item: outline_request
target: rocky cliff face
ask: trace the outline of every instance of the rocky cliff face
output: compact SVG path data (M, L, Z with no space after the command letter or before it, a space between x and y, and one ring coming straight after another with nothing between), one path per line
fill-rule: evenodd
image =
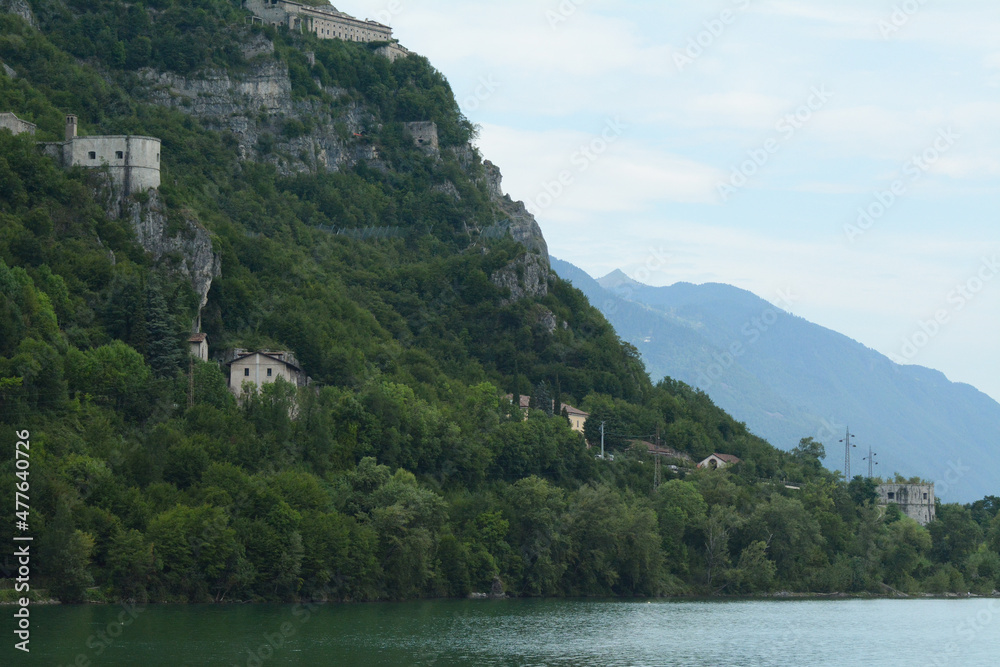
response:
M207 128L231 132L238 139L241 158L274 164L282 175L299 172L336 171L363 162L384 170L376 149L361 134L378 121L360 104L346 101L331 108L330 102L294 100L287 66L273 56L273 44L262 36L255 36L244 46L244 54L254 64L241 76L212 71L191 78L152 70L143 72L149 102L170 106L198 118ZM525 254L490 277L497 286L510 290L510 300L547 295L550 272L547 245L538 224L522 202L515 202L502 192L502 176L496 165L484 161L486 186L497 211L497 232L509 235L527 248ZM182 249L177 237L167 237L161 217L154 209L133 219L143 245L157 257L181 251L194 286L204 302L213 272L207 237ZM471 146L448 148L468 173L473 171L477 159ZM436 186L443 192L457 199L460 195L452 182ZM331 100L347 98L345 90L325 89ZM436 145L425 148L440 159L441 153ZM197 232L192 238L202 239Z
M547 295L550 270L547 245L540 228L532 214L528 212L523 202L516 202L502 192L502 175L498 167L486 159L484 163L487 189L491 199L505 219L500 223L515 240L524 245L527 251L521 258L490 276L498 287L510 289L512 301L527 297L542 297Z
M0 11L14 14L20 16L33 27L37 27L33 13L27 0L0 0Z
M151 190L139 197L126 196L112 188L108 188L107 211L112 218L128 221L134 230L140 245L168 270L175 271L189 280L199 299L198 312L207 304L208 296L213 280L221 274L221 257L213 251L211 235L199 221L185 214L178 220L169 220L157 190Z
M287 66L267 55L274 47L266 40L261 38L247 45L245 52L257 60L248 72L236 78L221 72L208 72L196 78L148 70L144 72L149 102L174 107L199 119L210 129L232 132L238 140L241 158L274 164L282 174L321 170L336 171L363 161L377 161L377 154L373 146L361 137L366 126L374 122L374 118L356 103L347 103L333 115L325 102L293 100ZM325 89L335 100L344 97L345 91Z

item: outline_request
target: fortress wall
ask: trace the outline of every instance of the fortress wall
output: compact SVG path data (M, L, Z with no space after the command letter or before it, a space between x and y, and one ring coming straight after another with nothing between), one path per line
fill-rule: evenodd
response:
M69 166L81 166L93 168L108 167L113 178L121 185L128 184L129 193L144 191L150 188L158 188L160 184L160 160L161 140L152 137L119 135L109 136L77 137L64 145L63 164Z
M397 59L407 57L411 55L409 50L401 46L397 43L393 42L386 46L380 47L377 51L379 54L387 58L394 63Z
M283 25L293 29L299 29L316 34L320 38L362 42L392 41L392 29L376 22L358 19L332 9L325 10L282 0L246 0L244 6L260 18L273 25Z
M268 23L275 25L288 25L289 13L283 1L273 5L269 0L246 0L245 7L259 17L263 19Z
M879 495L879 505L884 506L895 503L905 515L915 520L922 525L926 525L936 519L935 493L933 484L883 484L876 487Z
M418 122L410 122L404 124L405 129L412 137L415 143L418 147L435 150L439 150L439 137L436 123L429 121L422 121Z

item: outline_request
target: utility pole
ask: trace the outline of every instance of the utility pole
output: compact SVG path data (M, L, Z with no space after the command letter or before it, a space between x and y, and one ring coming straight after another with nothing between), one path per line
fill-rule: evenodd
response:
M658 488L661 482L660 441L660 429L657 425L656 442L656 449L654 453L655 461L654 486L654 491Z
M874 457L877 456L877 453L873 453L870 446L868 455L865 459L868 463L868 478L871 479L874 477L874 466L878 465L878 461L874 461Z
M845 469L844 467L845 482L850 484L851 478L851 470L850 449L857 446L852 444L851 439L857 435L851 433L848 426L845 439L839 441L845 443Z
M602 421L601 426L601 459L604 460L605 456L605 448L604 439L605 427L605 423L606 422Z

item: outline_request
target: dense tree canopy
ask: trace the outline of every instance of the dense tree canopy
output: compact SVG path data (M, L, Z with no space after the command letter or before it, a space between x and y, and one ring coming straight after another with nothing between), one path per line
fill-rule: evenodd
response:
M500 586L513 595L755 594L782 588L817 592L990 591L1000 585L1000 504L992 497L968 507L943 505L929 528L874 506L873 483L858 477L847 486L822 466L823 446L807 438L792 453L779 452L713 405L705 394L670 379L653 386L638 356L572 286L550 276L547 296L515 300L490 277L524 258L524 246L474 232L499 221L476 154L468 164L456 150L429 157L404 137L401 120L435 120L445 148L463 147L472 134L443 77L424 59L382 60L367 47L246 26L239 2L31 0L41 31L10 15L0 14L0 57L18 76L0 75L2 108L38 124L40 140L59 137L65 112L76 112L87 130L152 134L164 139L162 199L169 219L193 218L208 229L223 263L201 318L213 349L268 347L293 350L314 382L308 389L277 382L237 403L219 361L189 363L184 346L199 305L190 284L168 257L156 263L139 245L129 223L109 211L101 178L82 170L62 171L36 149L33 138L0 131L0 442L10 453L17 430L30 429L32 521L46 593L64 600L286 600L305 597L360 600L466 595ZM136 72L145 66L189 75L211 67L237 75L248 65L241 46L249 39L270 40L290 74L296 99L325 104L327 87L340 87L377 120L366 138L379 148L381 165L289 174L240 156L234 136L208 129L192 115L144 103ZM654 460L632 442L657 438L680 454L656 486ZM725 471L698 471L690 463L714 452L734 454L744 462ZM591 413L584 435L572 430L552 404L568 403ZM7 484L0 539L10 540L13 487ZM601 421L614 459L595 460ZM527 418L507 394L533 396ZM384 236L336 233L375 227L395 230ZM15 460L4 457L0 477L14 479ZM289 137L309 130L286 123ZM4 578L0 595L13 594Z

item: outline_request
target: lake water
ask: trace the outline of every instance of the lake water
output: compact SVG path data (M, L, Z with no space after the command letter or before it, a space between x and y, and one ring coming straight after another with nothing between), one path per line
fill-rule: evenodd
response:
M487 601L440 601L391 604L321 605L311 608L289 605L182 606L56 606L31 608L31 656L12 649L12 607L0 608L5 620L0 665L127 665L141 667L188 665L238 665L242 667L285 665L565 666L584 667L680 665L1000 665L1000 600L773 601L704 602L531 600Z

